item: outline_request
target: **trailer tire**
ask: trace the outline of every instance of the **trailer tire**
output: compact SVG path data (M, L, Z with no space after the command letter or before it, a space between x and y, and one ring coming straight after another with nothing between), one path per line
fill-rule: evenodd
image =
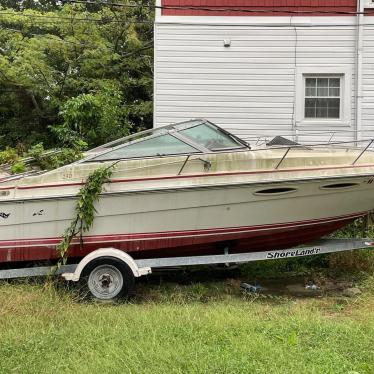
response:
M119 299L128 299L134 295L135 283L135 278L133 273L129 266L125 262L113 257L102 257L94 260L87 264L82 273L86 285L91 296L96 299L103 301L113 301Z

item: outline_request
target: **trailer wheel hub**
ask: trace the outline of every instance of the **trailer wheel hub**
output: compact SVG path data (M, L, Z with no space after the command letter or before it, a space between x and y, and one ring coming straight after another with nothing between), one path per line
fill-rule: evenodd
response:
M99 299L106 300L112 299L116 297L121 291L123 286L123 278L122 274L118 268L114 266L110 265L100 265L93 269L89 275L88 282L88 286L93 296Z

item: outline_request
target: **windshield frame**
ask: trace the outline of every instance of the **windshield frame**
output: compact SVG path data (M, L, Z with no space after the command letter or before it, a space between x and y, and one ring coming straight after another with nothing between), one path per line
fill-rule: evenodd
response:
M104 162L118 160L129 160L144 159L168 157L183 156L191 154L201 154L226 152L232 150L251 149L249 145L246 142L209 121L201 119L195 119L179 123L173 124L147 130L127 136L123 138L115 140L93 149L88 152L88 156L77 162L79 163L96 162ZM101 156L105 156L106 154L128 146L162 136L169 135L197 150L195 152L191 152L172 154L172 153L147 156L130 157L98 159ZM183 135L180 131L181 131L203 125L206 124L220 131L231 139L238 143L238 147L228 148L210 149L196 142L187 136ZM142 138L135 139L140 136ZM115 144L119 145L111 146Z
M211 153L240 149L245 148L249 148L250 150L250 146L241 139L228 132L222 128L211 122L207 120L206 121L181 128L178 128L178 132L181 137L191 139L189 140L195 144L199 144L200 146L205 148ZM182 131L200 126L204 126L202 125L206 125L209 127L214 129L219 131L217 132L221 132L229 138L236 143L239 143L238 146L232 147L208 148L206 147L199 143L198 143L186 135L183 134Z

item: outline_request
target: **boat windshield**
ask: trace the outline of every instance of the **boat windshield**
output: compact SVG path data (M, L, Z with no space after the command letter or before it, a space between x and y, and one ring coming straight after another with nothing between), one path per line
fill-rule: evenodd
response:
M233 138L229 136L220 129L208 123L204 123L188 128L179 132L181 134L189 138L195 142L207 148L212 151L237 148L242 146L238 141Z
M208 153L222 150L243 148L249 145L234 136L208 121L202 120L192 120L189 121L150 130L127 137L104 145L90 151L88 157L82 162L95 161L102 161L150 157L161 157L169 155L177 155L199 153Z
M99 161L116 159L135 158L170 155L174 155L199 152L198 150L176 138L169 134L167 135L163 135L130 144L99 156L94 159Z

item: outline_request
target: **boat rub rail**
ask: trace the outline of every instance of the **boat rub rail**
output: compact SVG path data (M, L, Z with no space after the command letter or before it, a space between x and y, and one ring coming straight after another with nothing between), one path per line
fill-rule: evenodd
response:
M149 181L175 179L198 178L225 176L245 175L282 173L289 172L311 171L326 170L351 169L374 167L374 164L364 164L362 165L353 165L339 166L311 168L294 168L282 169L262 170L256 171L234 172L212 173L180 175L156 177L134 178L112 179L108 183L123 183ZM53 188L68 186L79 186L84 185L84 181L80 182L66 183L46 184L25 186L14 186L0 187L0 190L8 190L15 189L26 190L30 189Z

